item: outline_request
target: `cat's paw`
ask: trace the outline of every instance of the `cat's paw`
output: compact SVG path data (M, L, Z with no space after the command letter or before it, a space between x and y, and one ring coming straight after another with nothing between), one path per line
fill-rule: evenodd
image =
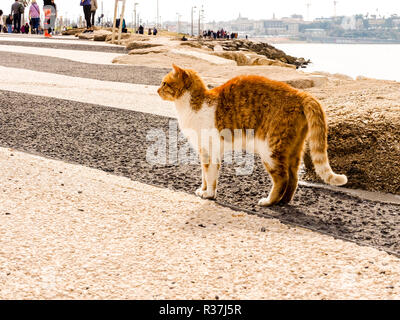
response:
M258 203L259 206L267 207L273 205L273 202L272 204L269 197L267 198L262 198Z
M215 192L210 192L206 190L204 190L201 188L200 188L196 190L195 194L200 197L204 199L215 199Z

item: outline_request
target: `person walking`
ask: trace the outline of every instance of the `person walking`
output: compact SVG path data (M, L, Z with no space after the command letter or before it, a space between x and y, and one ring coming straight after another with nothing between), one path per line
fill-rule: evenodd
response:
M92 32L91 27L91 0L80 0L80 4L83 8L84 13L87 27L86 25L87 30L83 32Z
M3 12L4 11L0 10L0 34L3 30Z
M52 10L54 9L52 5L52 1L50 0L44 0L43 3L44 3L43 10L45 16L44 21L44 36L48 38L50 38L52 37L50 33L51 33L51 20Z
M58 13L57 11L57 7L55 3L55 0L51 0L51 2L50 6L52 7L51 9L51 13L50 18L51 16L50 23L50 27L49 32L50 34L55 31L55 24L57 17Z
M20 33L21 25L21 13L23 12L24 8L22 4L17 0L14 0L16 1L12 4L11 11L12 16L13 14L14 28L14 32L16 33Z
M10 13L10 16L9 14L6 20L7 31L8 33L12 33L12 25L13 21L13 17Z
M95 15L98 8L97 0L91 0L91 22L92 28L95 24Z
M22 25L21 29L21 33L25 34L29 34L30 27L29 26L28 22L24 25Z
M39 5L38 5L36 0L32 0L32 3L29 10L29 14L31 22L32 33L34 33L39 34L39 30L38 30L40 22L40 10Z

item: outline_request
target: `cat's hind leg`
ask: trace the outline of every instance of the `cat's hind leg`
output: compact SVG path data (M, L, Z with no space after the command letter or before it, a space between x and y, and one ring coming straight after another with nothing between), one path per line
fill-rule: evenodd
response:
M273 182L273 186L267 198L263 198L259 201L258 205L263 206L271 206L278 203L283 197L287 187L289 179L287 154L286 150L272 150L268 141L260 139L257 139L255 145L256 151L260 156L266 170L269 174Z
M289 179L287 188L283 197L279 203L282 204L288 204L293 198L297 188L298 184L298 172L301 160L305 140L307 133L307 127L305 126L299 133L297 141L294 145L289 157Z
M279 202L281 204L287 204L292 200L297 188L298 184L298 171L300 163L300 154L290 159L289 168L289 177L288 184L283 197L282 198Z
M289 181L289 175L288 171L287 166L282 166L280 165L273 168L269 167L265 162L264 165L269 173L271 177L273 182L273 186L267 198L261 199L258 204L261 206L271 206L276 204L280 202L284 195Z

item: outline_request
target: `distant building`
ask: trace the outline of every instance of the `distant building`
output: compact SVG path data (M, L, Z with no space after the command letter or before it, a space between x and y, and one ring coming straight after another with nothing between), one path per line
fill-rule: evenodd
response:
M241 14L239 14L239 16L236 20L230 21L230 24L232 31L247 32L252 31L254 28L254 21L250 20L247 18L241 16Z
M304 33L306 37L315 38L326 37L327 35L327 33L325 29L306 29L305 28Z
M394 26L396 26L398 29L400 26L400 18L396 18L398 17L394 18L393 18L392 22Z
M351 16L349 17L344 17L342 20L341 27L345 30L356 30L357 28L357 21L355 16Z
M290 35L298 35L299 33L299 23L288 23L287 26L287 33Z
M300 21L304 21L304 19L302 15L296 14L294 14L290 16L291 19Z
M384 24L385 26L385 19L380 19L374 18L376 19L372 18L374 19L368 19L368 23L371 29L376 29L382 27ZM377 16L372 16L375 17Z
M264 33L267 35L280 35L287 34L287 27L282 20L265 20L263 21L264 25Z

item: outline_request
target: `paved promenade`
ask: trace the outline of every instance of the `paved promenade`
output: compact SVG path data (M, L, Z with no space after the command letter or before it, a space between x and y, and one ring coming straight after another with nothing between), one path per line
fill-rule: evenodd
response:
M146 162L147 132L155 128L167 131L176 114L172 104L161 101L156 92L160 80L168 70L160 68L112 65L111 60L125 52L114 52L110 45L59 37L49 40L33 37L0 35L0 100L0 299L44 299L274 299L400 299L400 281L400 206L396 198L383 196L357 197L345 191L301 185L292 205L269 209L256 207L257 199L269 191L270 181L257 162L253 177L234 177L234 168L225 166L221 178L221 192L216 202L201 200L193 195L200 180L199 167L192 165L155 166Z

